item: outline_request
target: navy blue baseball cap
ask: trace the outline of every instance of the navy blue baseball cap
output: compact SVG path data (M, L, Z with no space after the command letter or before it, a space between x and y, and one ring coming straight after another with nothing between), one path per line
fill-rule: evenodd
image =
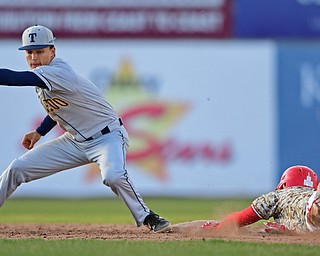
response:
M53 35L52 31L49 29L43 26L39 25L35 25L28 28L23 32L22 37L22 46L17 49L22 50L27 50L40 49L48 47L54 45L54 40L56 39Z

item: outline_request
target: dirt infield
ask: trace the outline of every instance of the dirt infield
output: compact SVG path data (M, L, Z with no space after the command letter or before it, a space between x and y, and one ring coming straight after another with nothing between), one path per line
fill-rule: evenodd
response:
M313 245L320 245L320 234L300 234L293 235L260 233L261 227L251 226L243 228L234 233L224 234L200 234L197 232L189 232L178 233L174 232L157 234L149 231L148 229L144 227L138 228L133 225L101 225L97 224L93 225L80 224L0 224L0 238L15 239L43 239L50 240L73 239L86 239L109 240L147 240L166 241L189 240L205 240L214 238L216 239L253 242L272 243L300 244Z

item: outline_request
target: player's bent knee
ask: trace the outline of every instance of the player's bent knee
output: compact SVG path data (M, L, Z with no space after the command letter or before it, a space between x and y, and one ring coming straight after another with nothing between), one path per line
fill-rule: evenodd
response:
M125 177L122 175L108 175L107 177L103 179L103 184L110 187L116 186L120 184L123 180Z
M25 183L23 182L28 182L29 180L26 176L24 172L25 168L25 165L18 159L14 159L8 167L6 171L8 172L8 176L15 180L18 184Z

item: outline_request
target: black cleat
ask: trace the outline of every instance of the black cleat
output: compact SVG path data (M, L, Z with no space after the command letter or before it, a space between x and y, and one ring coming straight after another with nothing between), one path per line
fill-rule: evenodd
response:
M150 210L150 214L147 216L146 217L143 223L145 225L151 230L152 230L156 233L167 232L171 231L171 223Z

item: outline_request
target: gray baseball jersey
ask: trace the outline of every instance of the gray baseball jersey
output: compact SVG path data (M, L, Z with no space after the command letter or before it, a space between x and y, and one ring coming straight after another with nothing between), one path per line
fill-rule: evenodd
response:
M60 58L54 58L49 65L38 67L32 71L39 76L45 83L49 89L36 88L37 94L43 106L53 120L54 120L59 124L61 128L68 132L78 141L83 141L102 130L106 125L111 123L118 118L115 112L111 106L102 95L98 88L87 79L83 79L80 75L73 71L71 67Z

